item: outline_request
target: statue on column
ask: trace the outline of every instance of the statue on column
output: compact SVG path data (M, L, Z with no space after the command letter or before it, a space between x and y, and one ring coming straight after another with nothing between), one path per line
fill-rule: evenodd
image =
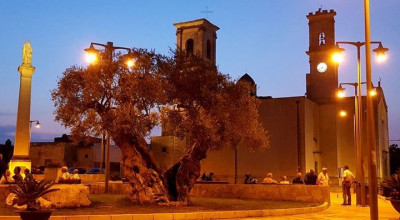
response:
M20 167L23 171L25 168L30 169L31 167L31 162L29 158L30 146L30 118L31 100L31 96L32 76L36 68L32 66L32 50L31 43L28 41L24 43L22 53L22 64L18 67L18 71L20 74L20 84L18 105L17 118L15 137L14 146L14 152L13 157L9 165L9 170L13 173L14 167Z
M23 46L23 55L22 66L32 66L32 49L31 44L28 40Z

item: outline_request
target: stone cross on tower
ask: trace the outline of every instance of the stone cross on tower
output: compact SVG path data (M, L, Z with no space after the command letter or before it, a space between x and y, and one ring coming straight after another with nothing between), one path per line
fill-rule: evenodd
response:
M201 13L207 14L206 15L206 19L208 19L208 15L214 12L212 10L211 12L208 8L208 6L206 6L206 9L201 11Z
M36 68L32 66L32 50L30 42L26 42L23 46L22 55L23 55L22 62L18 69L20 76L20 85L17 118L15 137L14 148L14 154L9 167L10 171L13 173L14 168L17 166L21 167L22 171L26 168L31 168L31 163L29 159L30 141L30 115L31 93L31 86L32 76Z

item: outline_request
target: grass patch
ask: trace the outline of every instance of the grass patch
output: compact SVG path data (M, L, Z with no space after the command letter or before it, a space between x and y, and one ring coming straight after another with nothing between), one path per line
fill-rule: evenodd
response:
M269 209L279 209L296 208L316 206L321 205L318 203L309 203L285 201L252 200L236 199L205 198L197 197L192 197L193 206L169 206L147 205L135 205L131 204L125 195L117 194L94 194L89 196L90 200L92 201L92 205L88 207L78 208L70 208L58 209L53 212L53 215L91 215L114 214L132 214L155 213L189 212L212 211L246 210ZM16 209L8 207L3 203L0 207L0 215L6 216L9 215L19 215L15 213Z

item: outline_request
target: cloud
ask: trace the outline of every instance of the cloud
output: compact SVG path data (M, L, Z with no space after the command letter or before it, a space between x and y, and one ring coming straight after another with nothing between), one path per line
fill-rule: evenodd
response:
M12 112L14 113L10 112L4 112L0 111L0 117L7 117L11 116L15 117L16 115L16 113Z
M36 131L31 133L31 141L34 142L52 142L54 141L54 137L60 137L62 134L58 132L38 132ZM7 139L11 139L12 144L14 144L15 132L15 125L0 125L0 144L4 144Z

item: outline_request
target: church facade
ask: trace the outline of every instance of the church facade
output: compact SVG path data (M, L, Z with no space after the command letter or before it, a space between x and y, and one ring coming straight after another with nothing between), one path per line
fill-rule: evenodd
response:
M355 110L354 97L347 97L339 101L336 97L339 84L338 79L338 65L331 61L331 56L336 44L335 37L335 11L320 10L307 15L309 22L309 50L305 53L309 56L310 72L306 74L306 95L293 97L273 98L269 96L257 96L257 85L247 73L239 79L251 84L253 89L250 94L256 96L261 102L259 110L260 115L259 119L269 133L270 147L263 152L250 152L247 148L240 146L236 149L227 147L219 151L209 152L207 158L202 161L202 172L213 172L217 180L233 183L242 183L246 173L250 173L260 180L270 172L274 174L274 178L279 180L281 176L294 177L298 171L304 174L310 169L314 169L318 173L326 166L333 182L337 182L340 168L346 164L355 171L354 121L352 116ZM204 19L174 24L177 28L177 41L178 49L196 53L205 58L216 62L215 56L217 36L216 32L219 28ZM374 99L377 146L378 177L383 177L389 175L388 134L387 106L380 82L376 88L378 94ZM161 168L166 169L178 160L184 151L187 141L162 133L161 137L152 137L151 146L156 157L161 163ZM366 128L362 130L363 138L362 142L365 173L368 177L367 169ZM347 117L342 117L337 113L341 110L345 110L349 113ZM362 121L366 121L366 114L363 110ZM364 104L363 109L367 109Z

